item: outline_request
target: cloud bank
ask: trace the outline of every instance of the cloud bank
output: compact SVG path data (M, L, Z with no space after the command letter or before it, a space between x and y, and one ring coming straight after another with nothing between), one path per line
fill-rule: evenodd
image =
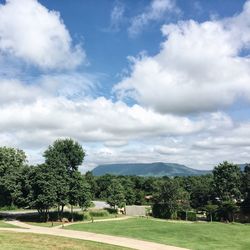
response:
M176 24L164 25L162 28L162 32L166 40L162 43L160 52L154 56L144 56L133 59L131 74L126 77L114 87L114 90L120 98L129 97L134 99L144 106L152 108L158 112L165 113L186 114L200 112L207 112L215 111L221 108L230 106L236 101L240 99L250 100L250 61L249 57L250 33L250 2L248 1L244 6L243 12L233 17L225 19L208 21L200 23L193 20L181 21Z

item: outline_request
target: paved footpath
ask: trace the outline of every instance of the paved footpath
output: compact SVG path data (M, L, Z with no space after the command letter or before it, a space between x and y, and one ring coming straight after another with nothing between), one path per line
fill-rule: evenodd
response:
M16 221L7 221L7 223L18 226L23 228L0 228L0 231L10 231L15 232L30 233L50 235L86 240L98 242L125 247L133 249L142 250L186 250L188 249L171 246L140 240L116 236L112 236L108 235L92 233L88 232L70 230L66 230L57 228L49 228L30 225L22 222Z

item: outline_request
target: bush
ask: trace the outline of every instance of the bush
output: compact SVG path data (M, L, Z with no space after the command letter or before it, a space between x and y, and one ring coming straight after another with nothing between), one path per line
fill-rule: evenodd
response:
M92 217L105 217L109 216L109 212L106 210L91 210L90 212L89 210L89 215Z
M196 212L190 211L189 210L186 215L186 212L187 211L178 211L177 215L179 219L184 220L186 220L186 216L187 216L187 220L190 221L196 221L197 219Z
M43 222L44 220L44 219L43 215L35 213L31 213L27 214L21 214L15 217L22 221L37 222ZM73 220L76 221L81 221L85 220L84 214L82 213L74 212L73 215ZM57 221L58 219L58 215L57 211L52 211L54 212L49 212L49 221ZM67 218L70 221L72 218L71 212L67 211L63 212L63 213L61 217L63 218Z
M105 210L110 214L117 214L118 212L118 210L113 208L106 208L103 210Z
M17 207L15 206L2 206L4 207L0 207L0 211L8 211L17 210Z
M152 213L153 217L159 218L163 218L168 219L172 218L172 214L167 210L164 204L154 204L152 207Z

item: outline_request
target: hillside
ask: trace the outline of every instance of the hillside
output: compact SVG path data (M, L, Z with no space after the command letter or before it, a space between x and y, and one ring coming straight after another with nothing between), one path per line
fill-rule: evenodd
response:
M200 170L193 169L180 164L172 163L167 163L158 162L154 163L139 163L117 164L112 164L100 165L96 167L96 168L92 170L93 175L99 176L102 175L106 174L121 175L127 175L150 176L167 176L171 177L176 176L195 176L210 173L210 171Z

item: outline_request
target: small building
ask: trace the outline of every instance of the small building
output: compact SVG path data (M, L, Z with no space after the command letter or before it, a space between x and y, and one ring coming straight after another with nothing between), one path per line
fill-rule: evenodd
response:
M147 208L150 206L142 206L136 205L133 205L129 206L125 206L125 214L129 216L146 216L147 214Z

